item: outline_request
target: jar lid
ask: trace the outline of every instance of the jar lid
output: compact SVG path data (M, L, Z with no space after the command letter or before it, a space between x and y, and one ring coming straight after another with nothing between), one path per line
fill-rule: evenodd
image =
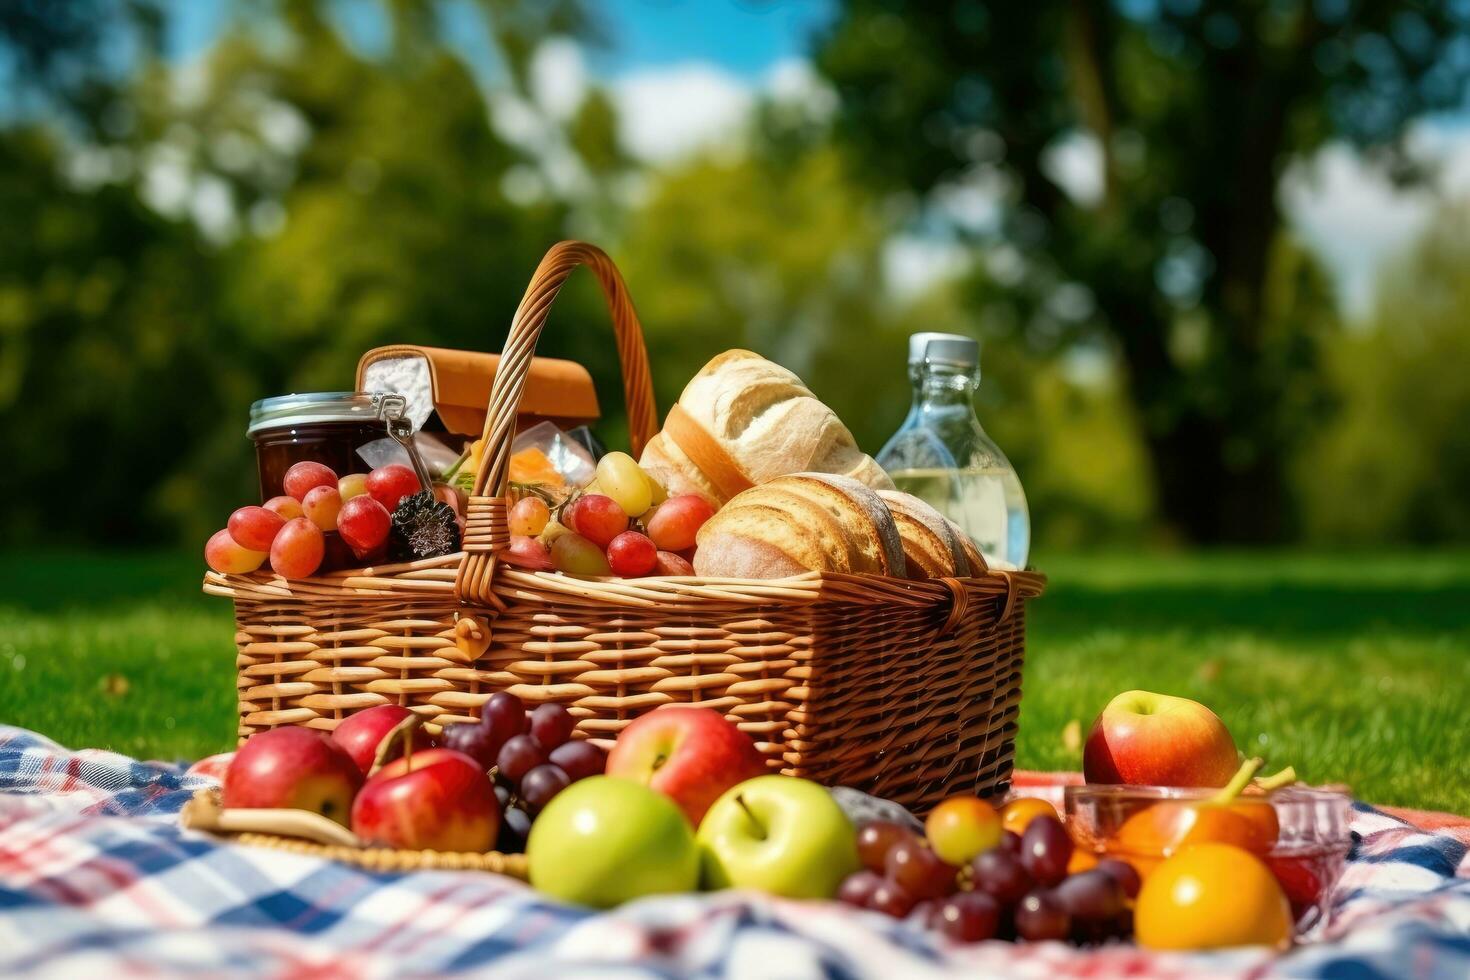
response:
M908 363L912 366L928 363L939 363L967 368L977 367L979 362L979 344L975 339L962 335L934 332L921 332L910 335Z
M316 423L344 421L373 422L379 419L378 400L385 393L355 392L318 392L314 393L296 393L260 399L251 405L247 437L261 430Z

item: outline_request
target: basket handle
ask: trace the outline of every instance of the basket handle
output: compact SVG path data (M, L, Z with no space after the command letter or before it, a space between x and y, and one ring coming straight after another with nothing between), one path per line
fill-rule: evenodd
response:
M464 541L465 556L458 569L454 590L461 602L477 606L499 607L492 585L496 554L510 543L505 500L516 419L538 339L562 284L580 266L586 265L596 276L610 310L622 372L632 454L636 459L659 429L646 348L637 314L617 267L601 248L581 241L562 241L551 248L541 260L516 311L494 376L483 435L484 447L468 507Z
M553 246L541 260L515 313L494 377L483 436L486 451L482 456L473 489L474 495L504 496L518 410L536 346L553 303L566 279L580 266L585 265L596 275L610 310L622 372L632 454L636 459L659 429L648 360L640 322L618 269L601 248L581 241L563 241Z

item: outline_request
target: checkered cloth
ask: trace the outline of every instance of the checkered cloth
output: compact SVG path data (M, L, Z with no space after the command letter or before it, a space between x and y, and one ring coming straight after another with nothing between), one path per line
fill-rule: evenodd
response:
M194 790L214 783L220 759L189 769L92 750L70 752L31 732L0 726L0 975L51 976L434 976L470 970L541 979L550 974L606 977L727 976L928 977L949 976L1085 977L1131 975L1174 976L1470 977L1470 830L1429 831L1382 810L1359 804L1354 823L1356 845L1334 900L1337 913L1326 940L1277 957L1255 949L1193 956L1152 954L1123 945L1079 951L1058 943L950 945L906 924L832 903L792 902L736 892L646 899L600 915L548 901L517 881L482 873L376 874L309 857L230 845L177 829L175 815Z

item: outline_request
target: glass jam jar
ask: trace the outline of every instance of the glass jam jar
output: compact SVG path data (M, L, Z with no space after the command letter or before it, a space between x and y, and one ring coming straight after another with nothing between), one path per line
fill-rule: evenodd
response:
M247 435L255 442L262 502L283 493L283 478L288 468L297 462L307 460L323 463L339 475L369 471L369 467L356 452L361 446L387 436L385 424L379 417L378 401L383 393L351 392L292 394L262 399L252 404Z

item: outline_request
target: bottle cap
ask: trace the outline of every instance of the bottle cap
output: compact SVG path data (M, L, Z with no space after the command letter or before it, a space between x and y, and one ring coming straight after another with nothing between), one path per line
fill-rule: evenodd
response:
M910 335L908 362L911 366L927 363L940 363L967 368L979 367L979 343L972 338L962 335L934 332L921 332Z

